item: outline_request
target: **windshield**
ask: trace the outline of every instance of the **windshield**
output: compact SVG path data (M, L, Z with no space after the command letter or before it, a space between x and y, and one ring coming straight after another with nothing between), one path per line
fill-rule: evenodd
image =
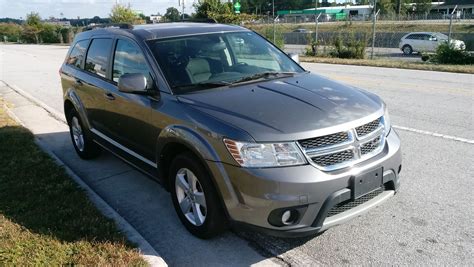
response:
M305 72L301 67L263 38L253 32L244 32L216 33L152 40L147 42L174 93L178 94L218 87L251 80L279 78L292 73Z

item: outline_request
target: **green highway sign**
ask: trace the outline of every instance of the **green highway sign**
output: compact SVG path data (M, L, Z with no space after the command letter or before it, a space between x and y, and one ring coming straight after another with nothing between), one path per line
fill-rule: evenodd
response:
M235 12L236 14L240 14L240 12L241 4L237 1L234 5Z

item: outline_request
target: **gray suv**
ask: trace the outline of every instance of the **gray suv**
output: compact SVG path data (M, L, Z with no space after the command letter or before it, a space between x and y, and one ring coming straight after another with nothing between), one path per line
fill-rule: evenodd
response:
M83 160L95 158L103 147L160 182L169 190L178 216L185 227L193 234L201 238L212 237L231 226L250 228L276 235L294 237L317 233L355 217L393 196L399 187L399 175L401 168L400 139L391 127L386 105L378 96L307 72L296 62L258 34L242 27L208 23L185 22L136 26L122 25L91 29L77 35L60 70L64 99L64 108L75 150Z

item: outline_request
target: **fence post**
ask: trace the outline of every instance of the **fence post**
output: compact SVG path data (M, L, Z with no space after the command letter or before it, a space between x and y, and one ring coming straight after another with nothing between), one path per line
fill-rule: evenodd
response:
M376 23L376 19L378 12L377 10L376 12L376 4L377 0L374 0L373 13L373 19L372 32L373 30L372 39L372 46L371 55L371 59L373 59L374 55L375 37Z

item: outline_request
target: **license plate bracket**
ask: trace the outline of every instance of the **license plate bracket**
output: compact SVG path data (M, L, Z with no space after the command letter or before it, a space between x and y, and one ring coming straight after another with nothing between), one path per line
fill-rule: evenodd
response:
M351 182L352 192L352 200L357 199L380 188L382 186L383 176L383 168L379 168L353 177Z

